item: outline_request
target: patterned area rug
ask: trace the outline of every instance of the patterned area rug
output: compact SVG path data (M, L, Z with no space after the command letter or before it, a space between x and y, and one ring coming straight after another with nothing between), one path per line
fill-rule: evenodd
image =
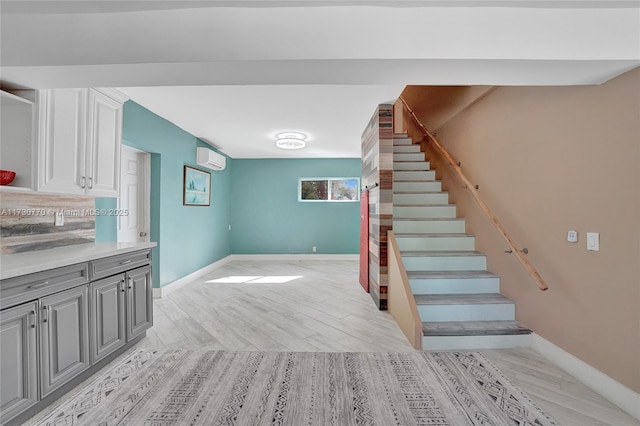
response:
M137 350L104 371L77 392L64 399L54 408L28 423L34 425L284 425L300 426L333 425L555 425L555 421L514 385L480 352L355 353L243 352L177 350L166 351Z

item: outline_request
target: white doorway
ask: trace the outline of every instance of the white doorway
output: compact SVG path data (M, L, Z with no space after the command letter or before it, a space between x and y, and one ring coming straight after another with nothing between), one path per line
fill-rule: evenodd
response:
M119 212L117 224L117 242L150 242L150 154L123 145L121 153L120 192L118 200L118 208Z

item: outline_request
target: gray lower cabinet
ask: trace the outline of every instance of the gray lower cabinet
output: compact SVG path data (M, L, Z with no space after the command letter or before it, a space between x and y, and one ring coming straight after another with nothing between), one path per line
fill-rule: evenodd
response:
M153 306L151 272L151 266L145 266L126 273L127 293L127 328L126 333L128 342L144 332L153 325Z
M89 344L88 285L83 285L40 299L40 330L41 358L40 362L41 372L41 397L43 398L90 366L89 351Z
M37 302L32 302L1 311L0 316L0 375L1 379L0 398L0 415L3 423L23 411L36 404L38 400L37 372L36 327Z
M125 326L125 274L120 274L115 276L92 282L90 286L91 320L90 324L91 330L91 340L90 344L91 362L93 364L111 353L126 343Z
M150 251L148 249L6 279L0 281L0 424L19 424L65 392L65 386L82 380L141 339L153 323L153 308Z
M94 363L108 355L126 343L141 335L153 324L151 266L145 266L125 273L116 275L96 281L90 283L91 303L91 362Z

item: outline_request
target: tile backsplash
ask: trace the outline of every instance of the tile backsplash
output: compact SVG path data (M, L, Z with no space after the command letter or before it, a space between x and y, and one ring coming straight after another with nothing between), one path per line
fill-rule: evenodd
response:
M46 249L75 244L91 243L95 241L95 199L91 197L32 193L6 192L2 191L0 195L0 255L11 254ZM63 212L63 226L55 226L56 212Z

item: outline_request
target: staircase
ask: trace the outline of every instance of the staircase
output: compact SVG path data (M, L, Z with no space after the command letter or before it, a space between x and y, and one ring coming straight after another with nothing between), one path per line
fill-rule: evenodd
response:
M435 175L419 146L414 144L406 135L394 135L393 192L393 228L402 259L415 299L422 323L423 350L472 349L529 346L530 330L515 320L515 305L513 301L500 294L500 277L487 271L486 256L475 250L475 236L465 233L465 220L456 216L456 206L449 203L448 194L442 191L441 182L435 180Z

